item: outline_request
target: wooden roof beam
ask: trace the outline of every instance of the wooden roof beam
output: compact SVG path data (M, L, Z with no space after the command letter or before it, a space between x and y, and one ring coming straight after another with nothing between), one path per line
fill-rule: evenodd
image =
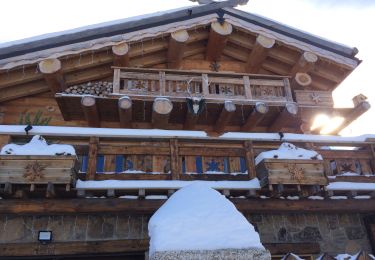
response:
M122 43L112 46L113 60L113 62L114 66L123 67L128 67L129 63L129 46L126 42L122 42Z
M156 98L154 101L152 108L153 108L152 117L152 123L154 128L162 129L166 129L168 125L169 117L172 111L173 107L173 103L167 98Z
M52 59L46 59L41 61L38 65L39 70L43 75L46 82L52 92L55 93L61 92L65 90L66 86L63 74L62 73L61 68L62 68L60 60L55 58L50 58Z
M132 117L132 101L130 97L124 96L125 97L121 97L118 101L118 108L120 123L120 127L123 128L129 128L131 127Z
M270 49L274 46L275 42L275 40L271 38L262 35L258 35L254 46L251 52L248 57L247 61L246 70L249 73L256 73L260 70L261 64L266 58Z
M189 33L185 30L179 30L172 33L171 32L169 43L167 55L167 61L168 69L180 69L181 67L181 63L184 56L184 52L186 48L186 44L189 38Z
M278 132L289 122L295 118L298 112L298 107L296 104L292 103L288 103L276 118L272 124L268 129L269 132Z
M84 115L89 127L100 127L100 122L98 110L96 102L96 98L93 96L83 96L81 99L81 104L84 114Z
M302 53L299 59L295 65L293 67L290 74L293 78L297 73L306 73L312 70L318 60L318 56L313 53L309 52L306 52Z
M267 104L263 102L257 102L254 108L251 112L247 118L245 123L242 125L241 130L245 132L253 130L261 121L267 113L269 110L269 108Z
M211 23L211 27L209 35L209 38L206 51L206 60L213 61L221 60L220 59L220 57L225 47L228 40L229 35L231 34L233 29L231 24L227 22L220 23L216 21Z
M214 129L215 132L220 133L224 131L225 127L230 121L236 110L236 105L231 101L225 101L223 108L215 124Z

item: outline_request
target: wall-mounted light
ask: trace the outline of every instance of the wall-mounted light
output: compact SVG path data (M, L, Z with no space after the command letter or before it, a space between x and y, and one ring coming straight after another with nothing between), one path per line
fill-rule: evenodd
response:
M52 240L52 231L39 231L38 236L38 241L42 244L44 245L50 243Z

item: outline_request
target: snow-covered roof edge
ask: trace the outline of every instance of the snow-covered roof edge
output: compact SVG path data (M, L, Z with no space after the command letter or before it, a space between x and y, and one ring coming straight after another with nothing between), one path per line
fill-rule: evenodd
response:
M277 133L255 133L233 132L229 132L217 137L209 137L206 132L202 131L169 130L151 129L131 129L109 128L70 127L58 126L34 126L29 132L30 135L57 136L75 136L88 137L92 136L118 138L153 138L158 139L169 138L200 139L225 140L243 140L266 141L280 141L280 135ZM284 133L283 141L296 142L309 142L332 143L337 143L348 144L365 142L369 139L375 139L375 134L370 134L353 137L327 136L319 135L293 134ZM0 134L19 135L25 135L25 126L19 125L0 125Z

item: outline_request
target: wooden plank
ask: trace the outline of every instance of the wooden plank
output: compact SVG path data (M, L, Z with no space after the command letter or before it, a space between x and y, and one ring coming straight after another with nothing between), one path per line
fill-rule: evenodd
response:
M105 155L104 160L104 172L115 172L115 165L116 155Z
M296 101L299 105L313 106L317 106L322 107L320 106L329 107L333 107L334 105L333 99L331 91L323 91L303 90L295 90L294 93L295 93Z
M261 63L265 60L267 56L270 49L274 46L275 42L275 40L262 35L258 35L257 39L256 37L256 42L250 54L249 55L247 60L246 71L250 73L256 73L259 71Z
M246 166L248 173L249 179L252 179L256 177L255 163L254 158L254 152L253 148L252 141L245 141L244 144L245 154Z
M90 137L89 146L88 162L87 173L86 171L87 176L86 180L94 180L95 178L96 171L96 167L98 151L99 138L94 136L92 137Z
M179 150L179 155L182 156L238 156L236 157L244 156L244 150L239 148L233 148L229 149L221 148L216 148L200 146L199 148L180 147Z
M206 60L212 61L216 61L220 60L221 55L226 45L229 36L232 32L232 26L231 24L224 21L223 23L220 23L216 21L211 23L211 27L209 35L209 39L207 44L206 53Z
M170 142L170 149L171 163L172 179L176 180L179 179L179 175L181 171L181 166L180 162L179 153L178 140L176 139L171 139Z

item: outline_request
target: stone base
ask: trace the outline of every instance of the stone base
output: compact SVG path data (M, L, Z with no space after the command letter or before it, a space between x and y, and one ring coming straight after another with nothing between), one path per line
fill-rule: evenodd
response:
M208 260L212 259L219 260L271 260L271 255L269 251L264 249L256 248L249 248L247 249L232 249L210 250L197 250L175 251L163 251L155 252L150 256L149 260L194 260L201 259Z

